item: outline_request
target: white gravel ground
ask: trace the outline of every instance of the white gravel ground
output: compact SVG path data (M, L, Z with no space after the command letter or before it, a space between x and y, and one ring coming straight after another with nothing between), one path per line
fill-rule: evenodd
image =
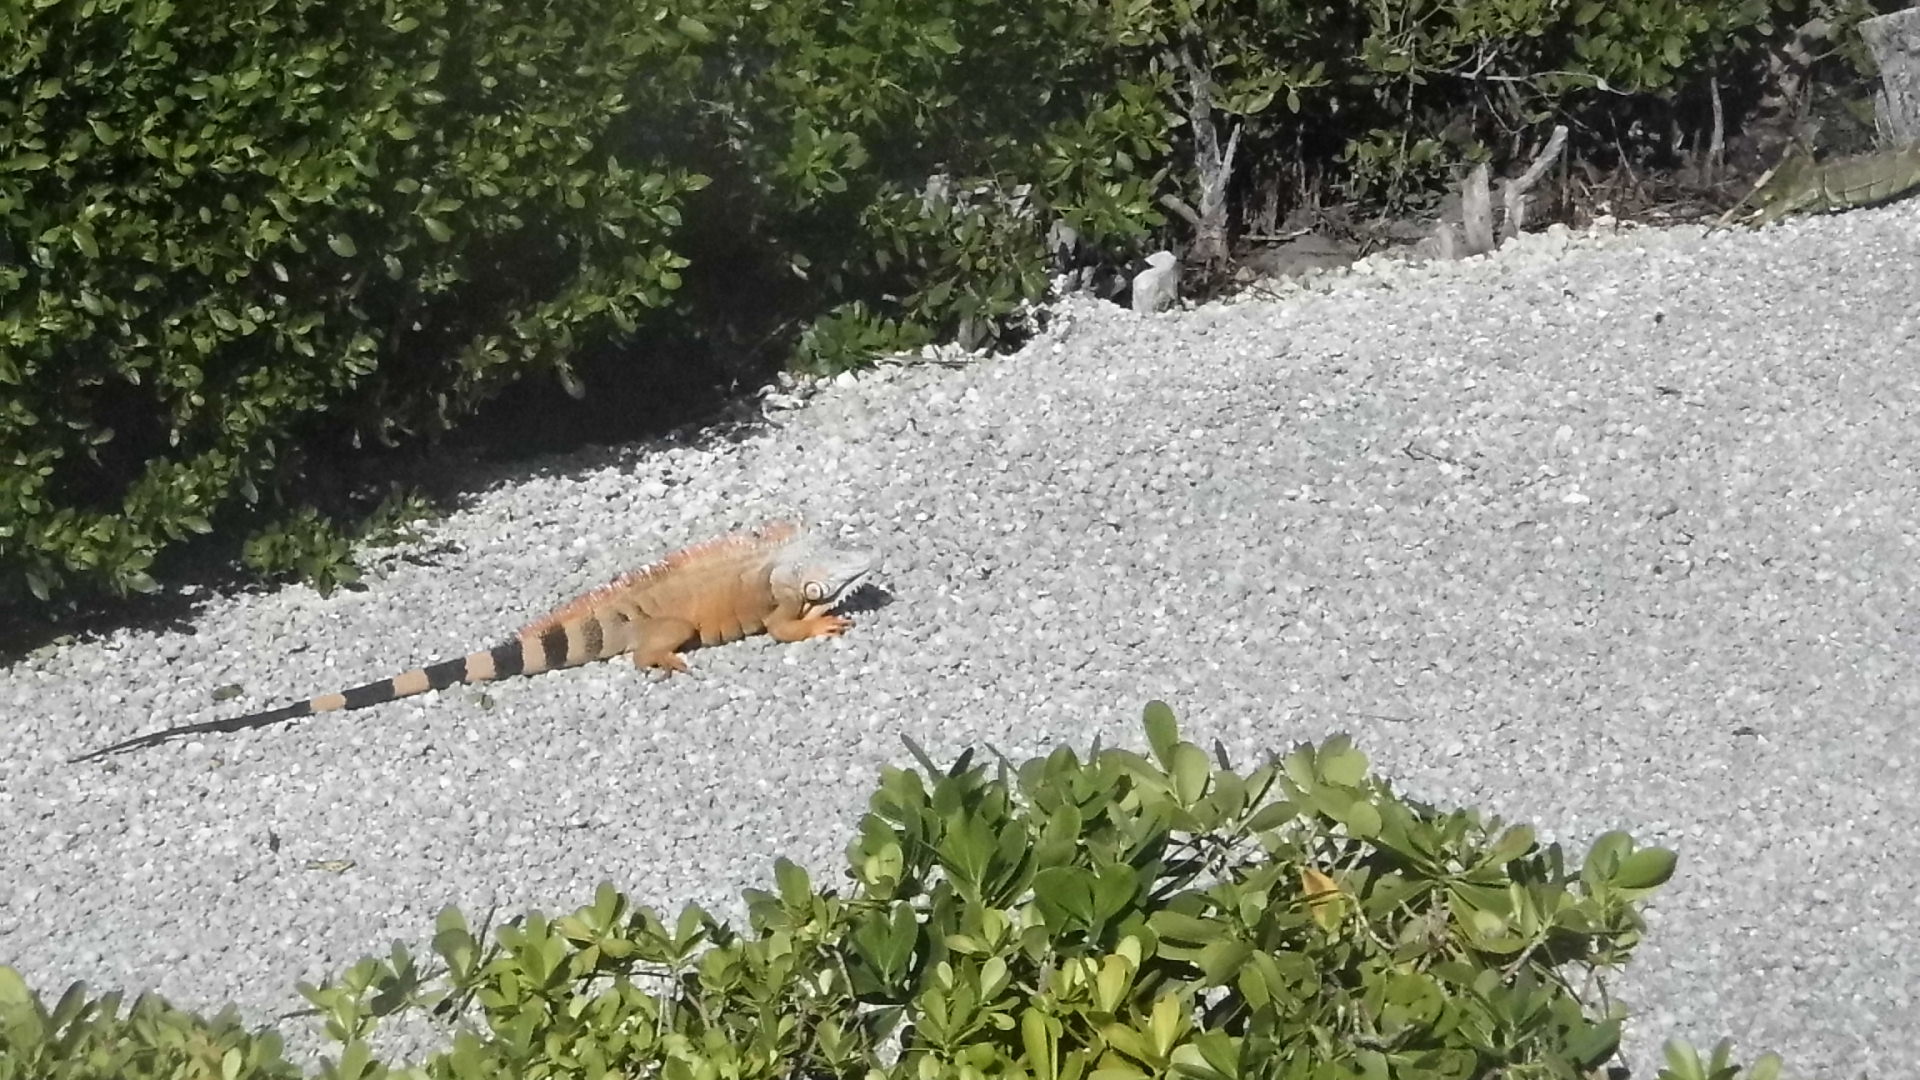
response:
M1345 729L1410 795L1482 806L1577 844L1615 826L1682 853L1625 988L1639 1015L1626 1049L1643 1078L1667 1035L1780 1050L1800 1076L1901 1076L1920 1028L1920 680L1915 528L1920 450L1920 201L1754 232L1640 231L1600 238L1534 237L1492 259L1417 268L1369 265L1319 288L1151 318L1076 300L1019 355L841 380L745 440L591 453L529 469L434 528L418 562L383 556L366 589L322 598L302 587L210 600L188 633L117 632L0 670L0 957L53 994L77 977L206 1009L232 999L255 1021L300 1005L291 988L401 939L422 944L440 906L569 909L606 878L667 910L694 899L725 913L780 853L833 868L882 763L904 761L903 733L942 757L988 742L1017 757L1100 736L1137 743L1141 703L1164 696L1201 740L1220 738L1239 759ZM776 647L763 638L693 655L697 676L658 683L616 662L68 766L65 756L156 726L220 716L365 681L490 643L556 601L684 542L791 509L885 558L875 581L892 595L844 639ZM297 1048L316 1045L302 1022L286 1023Z

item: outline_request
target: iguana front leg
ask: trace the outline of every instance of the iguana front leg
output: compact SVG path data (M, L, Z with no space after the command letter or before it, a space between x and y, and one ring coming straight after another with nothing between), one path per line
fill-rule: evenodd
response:
M679 618L645 616L636 609L624 613L628 619L632 643L631 654L635 668L658 668L670 672L688 673L691 668L679 653L680 649L698 636L698 628L691 622Z
M790 643L820 636L838 636L854 625L853 620L843 616L823 612L811 615L791 615L781 612L777 612L767 620L766 632L779 643Z

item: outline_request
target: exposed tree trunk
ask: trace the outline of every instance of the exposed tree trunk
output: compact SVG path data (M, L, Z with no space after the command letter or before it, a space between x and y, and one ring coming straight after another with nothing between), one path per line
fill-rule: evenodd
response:
M1567 125L1555 125L1546 144L1522 176L1503 182L1502 199L1504 210L1503 235L1512 236L1522 232L1526 224L1532 190L1559 160L1568 135ZM1716 145L1719 136L1716 130Z
M1188 76L1187 116L1195 144L1201 191L1198 211L1173 195L1163 195L1160 202L1186 220L1196 233L1186 260L1199 266L1212 268L1224 265L1230 257L1229 225L1226 202L1241 126L1236 122L1222 150L1214 118L1211 75L1205 65L1194 56L1194 42L1199 36L1197 28L1188 27L1188 38L1177 55Z
M1859 24L1861 34L1879 68L1881 87L1876 96L1876 124L1883 138L1898 146L1920 141L1920 6L1868 19Z
M1495 247L1495 227L1493 222L1489 166L1483 162L1474 166L1462 187L1462 226L1467 254L1477 255L1492 252Z

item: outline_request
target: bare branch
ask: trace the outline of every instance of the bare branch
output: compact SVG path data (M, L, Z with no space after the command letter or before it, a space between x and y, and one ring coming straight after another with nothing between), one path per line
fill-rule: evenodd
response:
M1522 175L1503 184L1502 197L1504 211L1505 227L1509 235L1517 234L1524 228L1529 202L1529 194L1560 156L1568 135L1567 125L1556 125L1546 145Z
M1170 194L1162 194L1158 201L1167 208L1173 211L1197 230L1201 226L1201 218L1197 212L1177 196Z

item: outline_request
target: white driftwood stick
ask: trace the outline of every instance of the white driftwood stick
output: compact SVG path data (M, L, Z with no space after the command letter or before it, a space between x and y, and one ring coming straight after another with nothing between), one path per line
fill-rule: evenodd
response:
M1516 235L1524 228L1529 193L1558 159L1566 142L1568 127L1556 124L1546 145L1522 175L1503 184L1502 197L1504 212L1504 224L1508 235Z
M1868 19L1859 24L1860 32L1878 66L1881 86L1875 97L1877 126L1882 136L1897 147L1920 141L1920 6L1911 8Z

